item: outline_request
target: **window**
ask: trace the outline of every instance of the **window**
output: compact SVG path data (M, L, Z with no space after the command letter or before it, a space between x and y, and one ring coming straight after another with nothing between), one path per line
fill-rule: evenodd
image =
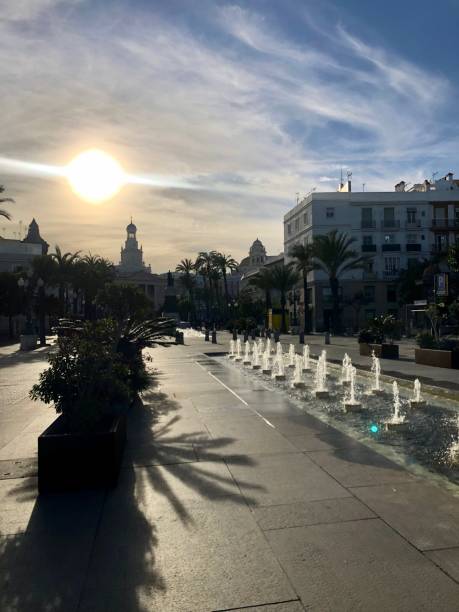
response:
M384 239L385 243L389 244L393 244L395 241L395 235L393 234L386 234L384 237Z
M374 227L372 208L362 208L361 211L361 224L362 228L370 228Z
M397 291L395 286L393 286L389 285L388 287L387 285L387 302L393 303L397 301Z
M370 235L364 235L362 239L363 243L363 245L372 245L373 243L373 237Z
M334 218L335 214L335 210L334 207L327 207L326 210L326 218Z
M298 231L299 229L299 218L295 219L295 231Z
M364 271L368 273L373 273L374 271L374 264L373 260L371 260L365 263Z
M288 235L291 235L291 226L290 222L287 226L287 231Z
M304 225L309 225L309 213L307 212L305 212L303 216L303 219Z
M408 244L415 244L418 242L418 238L417 234L413 234L409 233L406 236L406 240Z
M366 299L370 302L374 302L375 300L375 286L364 286L364 295Z
M416 222L416 214L417 212L416 208L408 208L407 211L407 223L411 224L415 224Z
M395 273L399 270L400 266L400 258L395 256L389 256L391 257L386 257L384 258L385 266L385 272L390 273Z

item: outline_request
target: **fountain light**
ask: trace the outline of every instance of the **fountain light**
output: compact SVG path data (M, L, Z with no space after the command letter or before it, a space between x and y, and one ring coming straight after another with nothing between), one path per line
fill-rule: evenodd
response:
M426 407L426 401L422 398L421 391L421 385L420 380L416 378L414 382L413 398L409 399L409 407L412 409L418 409Z

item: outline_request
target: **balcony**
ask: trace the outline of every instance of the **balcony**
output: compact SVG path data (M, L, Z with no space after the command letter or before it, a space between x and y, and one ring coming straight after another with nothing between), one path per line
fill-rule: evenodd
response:
M376 221L372 220L361 220L361 224L360 225L361 229L367 229L365 230L372 229L376 229Z
M417 220L409 221L407 220L405 223L405 228L409 230L418 229L421 227L421 220L419 219L415 219Z
M382 247L382 251L385 252L397 252L401 250L401 245L399 244L383 244Z
M384 219L381 223L381 229L384 230L392 230L399 229L400 227L400 220L392 219Z
M444 230L451 229L459 229L459 219L434 218L432 221L432 229Z
M396 269L391 269L393 270L384 270L383 273L383 278L386 279L394 279L398 277L400 273L400 270Z
M361 251L364 252L376 252L377 248L378 247L374 244L362 244L361 247Z
M413 243L407 243L406 246L406 251L409 252L417 252L421 251L421 244Z

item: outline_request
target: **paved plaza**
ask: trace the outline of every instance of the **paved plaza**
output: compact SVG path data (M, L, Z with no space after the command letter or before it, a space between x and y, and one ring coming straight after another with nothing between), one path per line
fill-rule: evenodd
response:
M343 611L454 611L459 609L459 497L414 474L303 411L282 395L247 377L208 354L227 350L229 335L220 333L218 346L199 339L186 339L186 345L151 350L157 383L132 410L129 423L129 440L117 489L37 497L36 464L36 437L56 416L51 408L29 401L28 391L45 365L46 349L24 354L3 347L0 351L0 611L130 612L135 611L175 612L242 611L258 612ZM402 360L390 364L403 377L416 373L453 390L456 375L443 370L421 372L410 360L410 344L402 349ZM369 359L356 356L356 340L334 339L328 349L331 358L340 359L346 349L356 363L366 368ZM313 355L323 349L323 338L310 338Z

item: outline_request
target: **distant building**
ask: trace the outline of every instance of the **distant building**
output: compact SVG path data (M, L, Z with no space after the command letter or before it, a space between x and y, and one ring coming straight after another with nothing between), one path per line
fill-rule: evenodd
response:
M283 262L283 253L276 255L268 255L262 242L257 238L250 247L248 256L242 259L237 270L228 276L228 291L230 296L234 298L238 295L240 289L248 285L248 280L254 275L263 267Z
M38 224L34 218L29 226L26 237L22 240L2 238L0 235L0 271L5 272L17 272L27 270L30 266L33 259L38 256L47 254L49 246L47 242L41 237Z
M125 245L121 250L121 259L119 264L116 268L117 279L124 284L131 284L140 288L153 303L155 310L159 312L163 309L167 281L161 276L157 274L152 274L150 265L145 265L143 258L143 248L138 246L137 235L137 228L132 221L126 226L126 236Z
M341 184L337 192L312 192L284 215L284 249L287 263L289 250L296 244L309 244L316 236L325 234L335 229L356 239L353 247L358 253L373 256L366 269L350 270L344 273L340 281L342 296L344 326L350 330L379 314L389 313L399 317L404 317L404 309L399 306L397 299L397 282L400 271L447 250L449 245L456 243L459 239L459 186L450 173L436 181L425 181L407 189L405 181L400 181L393 192L352 192L349 180L344 188ZM308 277L309 293L307 299L315 331L322 331L329 326L332 306L330 285L326 274L320 270L313 270ZM352 305L356 295L364 295L362 307ZM300 307L304 309L304 298L302 294Z

